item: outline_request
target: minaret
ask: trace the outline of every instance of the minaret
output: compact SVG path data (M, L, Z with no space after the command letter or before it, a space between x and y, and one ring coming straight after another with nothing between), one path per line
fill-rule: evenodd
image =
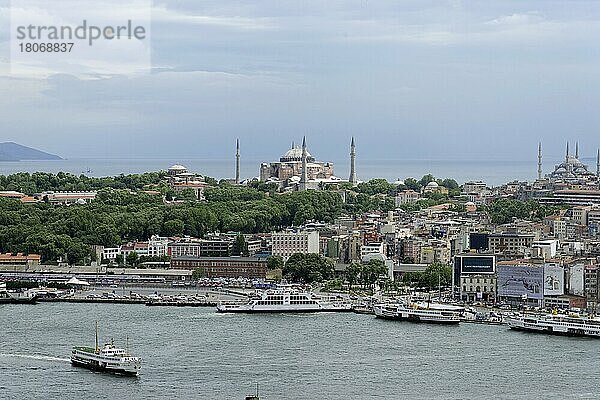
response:
M350 162L350 170L349 183L354 184L352 185L356 186L358 182L357 179L355 165L355 161L356 155L354 138L353 136L351 141Z
M579 151L578 142L576 142L576 147L575 158L578 159L579 159Z
M598 149L597 154L597 169L596 174L599 179L600 177L600 149Z
M304 135L302 145L302 170L299 188L300 191L305 191L307 188L307 156L306 139Z
M235 179L235 183L238 184L240 183L240 148L239 139L240 138L236 139L236 164Z
M542 178L542 147L541 142L539 142L538 147L538 180L541 180Z
M569 156L569 144L567 140L566 147L566 159L565 157L566 162L568 162Z

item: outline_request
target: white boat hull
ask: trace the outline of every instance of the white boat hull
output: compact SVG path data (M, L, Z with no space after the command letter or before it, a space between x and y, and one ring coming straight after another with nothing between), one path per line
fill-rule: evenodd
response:
M328 312L349 312L353 310L350 304L332 305L323 306L319 305L293 305L289 304L275 305L250 305L244 304L240 305L230 304L221 304L217 306L217 312L226 313L305 313Z
M510 329L514 330L537 333L565 336L580 336L600 338L600 326L587 326L584 324L565 323L561 324L553 323L549 321L540 320L536 320L536 322L528 322L521 318L510 318L508 321L508 325Z
M441 311L413 309L405 309L407 308L395 309L394 307L384 306L375 306L374 308L375 316L378 318L403 321L438 324L460 324L460 318L458 313L448 313L448 315L442 314Z
M138 357L133 357L125 354L121 355L107 354L100 351L93 352L88 348L74 348L71 354L70 360L72 365L85 368L96 371L102 372L106 372L125 375L137 375L141 367L141 359ZM122 350L118 350L124 353L126 353Z
M134 376L138 374L140 366L130 363L126 364L122 364L118 366L109 366L105 363L100 362L92 360L75 359L71 358L71 364L78 367L82 367L94 371L111 373Z

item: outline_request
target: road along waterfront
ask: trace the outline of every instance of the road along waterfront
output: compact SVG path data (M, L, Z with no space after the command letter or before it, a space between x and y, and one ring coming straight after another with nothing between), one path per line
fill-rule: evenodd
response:
M0 398L55 399L107 398L134 399L189 398L240 399L260 382L261 399L388 399L409 398L432 399L492 398L514 399L597 399L598 340L560 337L512 332L507 327L472 324L442 326L379 320L370 315L347 313L242 315L217 313L211 308L148 307L143 305L54 303L43 303L33 307L10 305L0 306L0 323L4 327L0 344ZM102 340L122 344L129 335L131 350L144 359L142 371L137 379L108 376L71 367L67 359L72 346L92 343L94 339L94 322L100 320Z

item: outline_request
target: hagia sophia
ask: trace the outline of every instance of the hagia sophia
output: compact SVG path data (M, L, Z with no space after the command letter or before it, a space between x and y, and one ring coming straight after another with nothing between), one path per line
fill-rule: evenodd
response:
M276 183L282 188L290 190L298 190L317 189L322 185L343 182L345 181L334 175L334 166L332 162L317 161L308 151L306 143L305 137L301 147L292 143L291 148L276 161L268 163L262 163L260 166L259 178L261 182L271 182ZM357 185L357 180L355 170L355 147L354 140L352 137L350 157L351 155L351 170L349 182Z

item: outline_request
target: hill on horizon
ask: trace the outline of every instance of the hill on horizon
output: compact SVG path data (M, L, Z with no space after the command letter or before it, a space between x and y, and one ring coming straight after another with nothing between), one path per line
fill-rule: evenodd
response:
M12 161L35 160L63 160L59 156L12 142L4 142L0 144L0 161Z

